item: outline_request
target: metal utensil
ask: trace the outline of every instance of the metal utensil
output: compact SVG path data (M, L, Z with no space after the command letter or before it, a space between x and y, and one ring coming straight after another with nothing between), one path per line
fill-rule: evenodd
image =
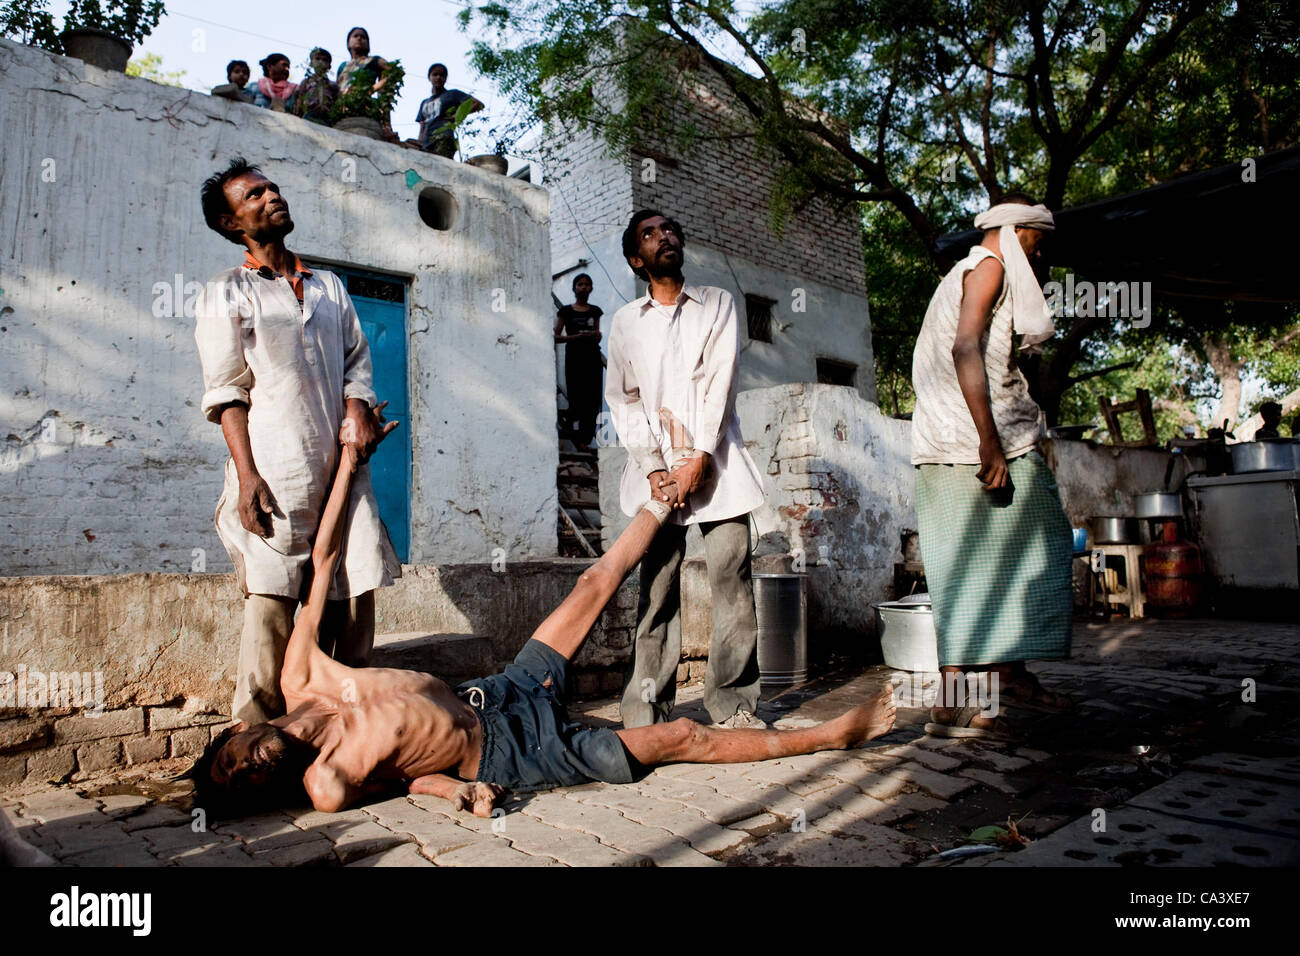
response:
M1291 440L1263 440L1259 441L1243 442L1229 446L1233 474L1240 474L1267 471L1290 471L1296 464Z
M1135 497L1135 505L1136 517L1140 519L1169 519L1180 518L1182 514L1180 495L1176 493L1165 492L1142 493Z
M1094 544L1130 544L1136 542L1138 537L1137 522L1135 518L1119 516L1094 516L1090 521Z

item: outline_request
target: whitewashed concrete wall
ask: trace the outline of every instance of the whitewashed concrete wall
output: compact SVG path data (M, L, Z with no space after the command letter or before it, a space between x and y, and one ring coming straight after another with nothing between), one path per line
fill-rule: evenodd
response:
M77 61L0 40L0 123L6 134L0 177L0 379L0 575L192 570L194 548L204 549L208 572L230 569L211 525L226 450L218 427L204 421L198 407L202 389L191 314L155 314L156 283L199 282L242 260L242 250L205 228L199 202L200 182L239 153L258 163L286 192L297 226L289 244L299 255L408 278L409 369L413 463L411 561L421 563L489 560L497 547L519 558L555 554L555 377L549 326L548 196L544 189L432 156L303 122L293 117L99 70ZM448 232L428 228L417 215L417 195L432 183L455 197L456 217Z
M800 554L809 577L809 625L813 630L864 633L874 632L872 602L893 598L893 565L902 559L902 531L916 529L913 468L910 463L910 423L889 418L852 388L796 383L741 392L736 402L747 449L764 476L765 504L751 514L757 555ZM684 646L704 651L709 628L707 580L692 561L704 552L697 532L688 535L683 628ZM617 501L617 482L627 453L618 446L600 449L602 528L608 544L627 524Z

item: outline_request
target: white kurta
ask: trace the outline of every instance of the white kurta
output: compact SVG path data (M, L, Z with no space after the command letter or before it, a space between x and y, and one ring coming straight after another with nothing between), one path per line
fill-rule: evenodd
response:
M356 312L339 277L327 271L315 271L303 279L304 302L299 303L287 278L266 278L243 266L223 271L207 284L196 304L196 338L204 375L203 412L210 421L219 422L221 408L232 402L247 403L249 436L255 465L278 504L269 539L257 536L243 528L238 515L238 480L233 460L227 459L224 489L216 510L216 528L246 593L299 597L323 503L338 463L340 429L349 397L375 404L369 348ZM391 584L401 568L379 516L367 466L360 467L353 485L342 556L328 597L335 601Z
M665 468L672 441L660 423L660 409L668 409L686 428L694 447L713 456L699 488L670 519L679 524L717 521L746 514L764 502L761 475L746 450L734 406L740 343L737 314L731 294L716 287L685 285L675 306L660 305L649 294L618 309L612 321L605 395L616 431L630 454L619 491L623 513L633 516L649 497L648 474Z

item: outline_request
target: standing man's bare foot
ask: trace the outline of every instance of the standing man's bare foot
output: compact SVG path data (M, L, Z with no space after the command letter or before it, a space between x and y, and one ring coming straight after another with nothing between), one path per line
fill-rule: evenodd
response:
M845 749L862 742L882 736L893 729L896 719L896 707L892 685L886 685L872 698L830 722L828 728L840 733L840 741L837 745L838 749Z

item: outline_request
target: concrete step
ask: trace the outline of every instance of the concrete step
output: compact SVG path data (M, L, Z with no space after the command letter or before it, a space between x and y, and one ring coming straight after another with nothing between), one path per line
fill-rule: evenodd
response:
M472 634L429 633L416 631L376 635L370 666L409 669L429 673L451 684L472 678L490 675L497 671L489 638Z

